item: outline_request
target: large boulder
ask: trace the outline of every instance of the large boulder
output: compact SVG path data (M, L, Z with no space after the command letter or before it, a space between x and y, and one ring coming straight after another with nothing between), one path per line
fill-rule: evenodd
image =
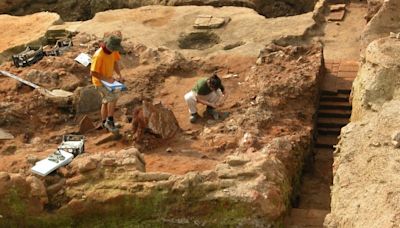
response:
M164 139L172 138L180 129L179 125L172 111L164 106L160 103L153 105L147 102L143 102L143 111L148 117L148 128L154 133L161 136Z
M81 114L82 113L86 113L98 110L100 110L101 104L101 97L100 95L93 85L89 85L91 86L81 87L75 90L74 95L74 104L76 112Z
M392 38L387 37L373 41L367 48L365 52L365 57L363 63L353 84L353 97L352 101L353 109L351 119L353 121L361 120L364 116L371 112L375 112L379 111L384 103L393 99L398 99L399 89L400 89L397 85L400 83L399 76L398 67L400 67L400 58L398 54L400 50L400 39Z

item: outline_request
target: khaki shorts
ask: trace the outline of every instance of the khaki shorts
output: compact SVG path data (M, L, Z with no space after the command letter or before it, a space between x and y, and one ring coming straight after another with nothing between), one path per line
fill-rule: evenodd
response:
M108 90L103 86L99 86L95 88L98 91L102 98L102 102L103 104L107 103L116 102L118 100L119 96L119 92L112 92Z

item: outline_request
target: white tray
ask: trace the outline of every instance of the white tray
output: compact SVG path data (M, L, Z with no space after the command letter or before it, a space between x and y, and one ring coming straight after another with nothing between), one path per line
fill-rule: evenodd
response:
M37 162L34 167L32 167L31 171L36 174L41 176L45 176L57 169L70 163L74 157L74 155L70 153L66 152L62 150L59 150L62 156L63 154L64 158L64 159L58 162L59 163L49 160L49 157Z

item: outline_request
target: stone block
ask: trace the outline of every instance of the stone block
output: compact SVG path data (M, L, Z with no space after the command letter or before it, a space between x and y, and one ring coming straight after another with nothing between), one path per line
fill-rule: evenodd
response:
M74 95L75 93L75 99L74 101L76 113L80 114L95 111L99 111L101 106L101 97L99 93L97 91L93 85L85 87L81 87L75 90Z
M89 117L85 115L82 119L79 124L79 132L80 134L84 134L90 131L95 129L96 128L93 123L93 121Z
M14 139L14 136L6 131L0 128L0 140Z

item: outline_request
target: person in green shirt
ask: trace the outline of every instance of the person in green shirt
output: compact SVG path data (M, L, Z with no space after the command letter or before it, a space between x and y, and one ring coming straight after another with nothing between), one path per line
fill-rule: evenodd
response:
M190 117L190 122L194 123L201 117L197 112L197 108L196 106L198 102L207 106L206 113L213 117L216 121L222 117L220 113L215 110L218 106L222 105L225 95L225 89L220 79L217 74L213 74L213 75L207 78L203 78L198 80L196 84L191 91L185 94L184 98L189 107Z

